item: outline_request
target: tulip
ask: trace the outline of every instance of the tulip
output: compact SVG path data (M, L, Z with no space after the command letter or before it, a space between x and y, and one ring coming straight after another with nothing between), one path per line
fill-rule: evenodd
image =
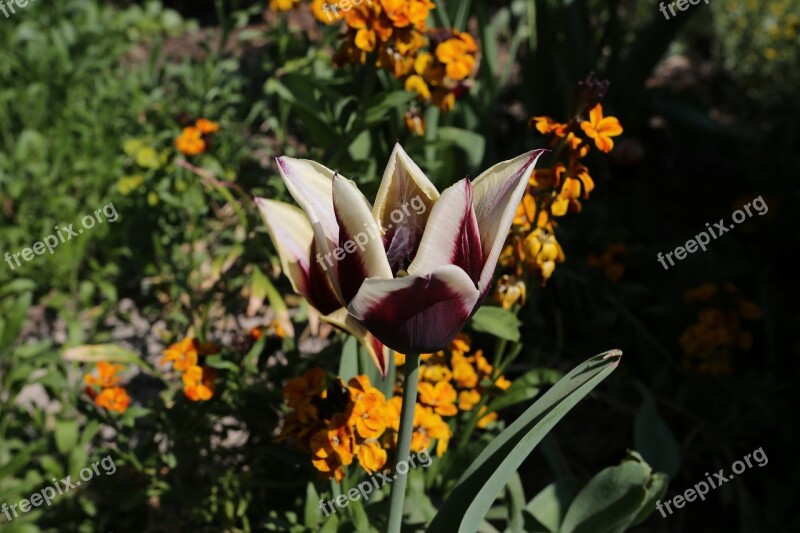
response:
M492 166L473 181L465 178L440 193L398 143L386 168L373 206L352 181L313 161L281 157L275 161L289 192L303 210L272 200L256 199L292 286L324 314L334 312L340 324L371 333L382 344L401 353L435 353L448 345L488 294L498 258L541 149ZM376 360L385 376L385 356Z

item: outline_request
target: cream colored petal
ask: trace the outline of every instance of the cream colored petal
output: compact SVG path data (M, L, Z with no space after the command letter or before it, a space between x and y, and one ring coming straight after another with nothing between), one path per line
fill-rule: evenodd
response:
M263 198L255 197L254 200L265 224L266 228L279 255L283 270L289 279L294 290L304 296L308 297L308 291L310 250L314 237L310 221L302 210L289 204Z
M483 249L484 267L479 280L479 288L482 293L486 291L490 283L501 251L517 209L520 203L537 160L545 150L534 150L510 160L496 164L477 177L472 184L474 206L480 232L480 237Z
M406 224L416 224L423 228L433 205L439 197L438 191L418 166L408 155L397 142L391 155L382 179L373 208L373 216L380 223L383 230L389 227L398 225L391 221L392 212L406 204L406 209L403 213ZM411 206L412 202L419 207L415 209Z
M334 208L340 230L339 240L340 242L339 255L335 257L339 262L339 282L346 303L354 297L363 281L368 278L392 279L393 275L388 262L383 243L377 223L373 217L369 203L353 181L337 176L333 180L333 194Z

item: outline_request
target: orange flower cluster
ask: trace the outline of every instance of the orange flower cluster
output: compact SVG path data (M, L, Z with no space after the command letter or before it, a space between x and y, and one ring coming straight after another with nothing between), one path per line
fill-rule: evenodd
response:
M359 5L348 4L346 8L321 0L312 0L311 10L317 20L328 25L343 21L346 29L342 37L342 43L334 58L334 63L339 66L356 63L365 64L372 53L375 66L389 71L396 78L403 81L407 91L416 93L419 102L435 104L444 111L452 110L458 97L467 91L472 77L477 69L478 46L470 34L448 29L429 29L426 24L430 11L437 6L430 0L366 0ZM425 135L425 123L418 106L414 105L406 113L405 118L408 129L416 135ZM424 51L427 45L431 51Z
M384 468L388 456L394 453L401 415L402 397L402 375L395 384L393 396L388 399L363 376L354 377L346 385L338 378L329 381L321 369L315 368L286 383L283 392L289 411L278 439L292 441L299 449L311 453L313 465L325 476L340 481L344 475L344 467L352 464L354 457L368 474ZM491 388L506 390L512 383L495 371L479 349L470 355L469 338L461 334L446 351L421 355L417 402L415 406L411 450L416 453L427 449L435 443L437 456L441 457L447 450L453 431L446 419L460 413L474 410ZM485 428L498 417L496 413L484 414L487 407L481 406L477 427ZM405 355L397 353L395 357L396 366L401 367L405 364Z
M471 349L469 337L462 332L451 344L448 350L430 354L422 354L420 358L420 382L418 386L419 404L416 411L429 409L434 416L452 416L458 413L472 411L492 388L506 390L512 383L503 376L496 374L494 367L484 357L482 350L477 350L468 356ZM482 406L479 412L480 418L477 423L478 427L484 429L493 421L497 419L497 413L489 413L485 415L486 407ZM441 438L437 442L437 455L441 456L447 448L448 439ZM396 366L402 366L406 362L403 354L396 354ZM423 427L422 440L429 432L427 427ZM431 424L429 419L429 426L438 427L436 419ZM400 384L397 385L398 393L402 391ZM413 446L414 438L412 436L412 451L416 451ZM415 433L419 430L415 426Z
M353 377L346 385L338 378L329 383L323 370L314 368L305 372L303 376L288 381L284 387L284 398L290 411L285 420L279 440L290 439L300 449L311 453L313 466L325 477L341 481L344 475L343 467L351 465L355 458L368 474L384 468L388 456L386 451L392 443L391 437L386 430L389 426L390 410L384 394L372 385L366 376Z
M160 362L161 366L171 362L174 369L182 373L182 379L185 395L192 401L206 401L212 398L214 393L214 381L217 375L216 370L201 364L202 358L219 353L220 348L212 343L201 343L195 338L188 337L171 345L165 351Z
M218 123L202 118L196 121L195 125L186 127L182 131L180 135L176 138L175 143L177 150L188 156L193 156L205 152L208 145L208 137L213 134L219 131L219 127Z
M686 302L697 302L703 305L698 316L698 322L687 327L679 340L684 354L683 365L687 370L694 373L711 375L730 374L732 370L732 360L735 353L748 351L752 345L752 334L742 326L742 320L755 321L761 318L760 308L755 304L745 299L734 285L726 282L719 286L712 283L701 286L685 293Z
M534 116L529 122L540 133L547 136L548 145L553 152L553 163L548 167L537 168L530 177L527 191L518 208L509 239L500 260L501 265L514 271L494 296L507 308L524 298L524 291L507 289L523 281L526 272L537 274L544 284L551 276L557 264L566 260L563 251L555 236L556 220L570 211L579 213L582 208L581 199L587 199L596 185L582 161L590 151L590 143L603 153L610 152L614 144L612 137L620 135L623 131L616 117L604 116L603 107L599 102L604 96L608 84L597 80L591 74L586 81L580 83L575 99L575 111L570 122L560 123L547 116Z
M90 374L85 375L84 380L86 384L85 391L94 401L97 406L106 410L120 413L124 413L130 405L130 398L123 387L118 386L119 382L119 378L118 373L123 369L123 365L117 365L102 361L96 364L97 376Z

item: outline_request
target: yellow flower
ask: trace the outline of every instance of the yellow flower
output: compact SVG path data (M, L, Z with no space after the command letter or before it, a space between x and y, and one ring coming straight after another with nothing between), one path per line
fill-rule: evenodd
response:
M524 244L525 251L528 257L530 265L540 270L545 281L551 276L556 264L564 261L564 255L562 250L554 235L541 228L537 228L526 237Z
M610 152L613 148L614 144L611 138L622 134L623 130L617 118L612 116L604 117L603 112L602 105L598 103L589 113L589 121L585 121L581 122L581 128L587 136L594 140L598 149L606 153Z
M176 139L175 144L177 149L184 154L190 156L197 155L205 151L206 147L206 144L202 137L202 132L196 127L191 126L183 129L182 133Z
M419 383L418 388L420 403L433 408L437 414L445 416L452 416L458 413L455 404L457 396L456 391L448 381L441 381L435 384L424 382Z
M297 4L301 1L299 0L270 0L269 4L269 8L274 11L288 11L292 9Z
M369 441L359 446L357 453L357 457L360 465L368 474L378 471L386 464L387 458L387 453L385 449L383 449L377 441Z
M481 397L480 393L474 389L470 389L459 392L458 399L458 408L463 411L469 411L473 409L476 404L480 401Z
M464 333L459 333L456 337L451 343L449 348L453 352L457 352L462 355L468 353L471 348L470 344L471 342L470 338Z
M313 0L310 7L313 15L320 22L327 25L331 25L343 19L343 11L339 9L332 9L330 0Z
M413 92L417 94L419 98L426 101L431 99L431 93L427 85L421 76L415 74L408 77L405 82L405 90L409 92Z
M468 361L461 361L453 365L453 378L459 388L474 388L478 383L478 375L473 366Z
M524 282L509 275L503 275L498 281L495 295L495 299L502 305L503 309L508 310L512 308L518 301L524 306L526 295L526 287Z
M109 411L114 411L120 413L124 413L129 406L131 401L124 388L120 387L110 387L102 390L97 396L95 400L96 405Z
M441 381L450 381L452 378L452 372L447 366L439 364L434 364L430 365L422 365L420 368L420 379L423 380L434 383Z
M486 406L483 406L479 412L479 416L482 416L479 420L476 425L479 428L484 429L490 424L498 418L498 414L495 412L490 413L486 415L482 414L486 412L487 408Z
M511 386L512 382L503 376L501 376L497 378L497 379L494 383L495 386L503 390L506 390Z

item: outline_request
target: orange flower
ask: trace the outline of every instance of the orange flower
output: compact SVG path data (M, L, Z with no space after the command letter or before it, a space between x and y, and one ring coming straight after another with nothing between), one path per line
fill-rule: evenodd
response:
M184 394L192 401L206 401L212 398L214 393L214 380L217 374L215 369L208 367L192 366L183 374L182 378L184 385Z
M468 361L464 360L454 364L453 371L453 377L456 383L459 388L470 388L475 387L478 383L479 378L473 366Z
M447 449L449 441L452 435L450 428L438 414L434 413L432 409L419 404L417 404L415 409L414 418L414 431L412 435L411 446L411 451L415 452L419 452L426 449L430 446L432 439L437 439L437 445L436 450L437 456L441 457Z
M352 405L347 425L353 426L359 436L365 439L372 439L380 437L386 429L386 400L382 392L371 386L364 387L364 382L369 383L367 376L359 376L350 380Z
M383 449L377 441L371 441L360 445L357 452L357 456L360 466L369 474L370 474L381 469L386 463L387 457L387 453L385 449Z
M110 387L102 390L95 399L96 405L109 411L114 411L120 413L124 413L129 406L131 401L124 388L120 387Z
M163 365L172 361L174 369L182 372L193 366L197 365L198 359L198 344L194 338L188 337L178 342L173 344L166 349L162 358L159 363Z
M563 137L565 134L567 125L555 121L551 118L547 116L536 116L531 119L531 122L535 123L536 130L545 135L552 133L554 133L559 137Z
M581 122L581 128L587 136L594 140L598 149L606 153L610 152L613 148L614 144L611 138L622 134L623 130L617 118L612 116L603 117L603 112L602 105L598 103L590 112L589 116L590 120Z
M478 391L473 389L468 389L460 392L458 398L458 407L463 411L469 411L473 409L476 404L480 401L481 396Z
M498 413L494 412L484 415L488 407L484 406L479 412L479 416L482 416L476 424L478 428L485 429L490 423L498 419Z
M436 58L446 66L446 73L449 78L454 81L462 81L470 75L475 67L476 63L475 53L477 52L477 46L471 35L454 31L454 37L443 42L438 45L435 52Z
M115 386L119 381L119 376L116 374L123 369L123 365L117 365L102 361L96 364L96 368L98 373L98 377L96 377L91 374L87 374L84 379L86 384L91 385L96 385L105 388Z
M201 118L196 121L195 127L203 134L209 134L218 132L220 128L218 123L209 120L204 118Z
M191 126L185 128L175 142L176 148L182 153L188 156L193 156L204 152L206 148L206 144L202 137L202 133L200 129L196 127Z
M285 385L283 389L283 394L289 407L296 409L302 423L307 421L307 415L313 415L316 411L315 409L311 410L307 407L313 407L311 400L318 394L323 391L325 383L325 374L323 370L319 368L313 368L306 371L303 376L289 380Z
M434 385L427 382L420 382L418 388L420 403L432 407L437 414L445 416L452 416L458 413L455 404L457 394L455 390L449 382L445 381L440 381Z

